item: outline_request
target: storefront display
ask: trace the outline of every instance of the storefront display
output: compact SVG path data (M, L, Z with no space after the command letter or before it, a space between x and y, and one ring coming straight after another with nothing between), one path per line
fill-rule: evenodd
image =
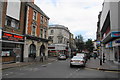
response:
M6 63L14 62L18 62L23 61L23 52L24 40L24 36L16 34L6 32L2 32L2 55L1 53L2 58L2 62L4 63L8 62ZM19 60L18 58L19 55Z

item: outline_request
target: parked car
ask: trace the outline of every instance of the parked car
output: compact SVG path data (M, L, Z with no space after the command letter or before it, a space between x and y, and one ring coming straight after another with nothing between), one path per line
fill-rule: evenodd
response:
M58 60L63 60L67 59L66 55L62 54L61 54L59 55L58 56Z
M77 66L84 66L85 68L85 63L86 65L84 57L78 56L73 56L73 57L70 61L70 67Z

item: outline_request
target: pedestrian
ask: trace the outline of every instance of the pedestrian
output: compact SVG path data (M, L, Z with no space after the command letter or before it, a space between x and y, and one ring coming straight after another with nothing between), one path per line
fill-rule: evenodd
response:
M105 54L103 52L103 63L105 63Z
M94 58L95 60L97 56L97 55L95 52L93 56Z
M43 53L41 51L40 61L43 62Z
M36 54L34 52L33 56L34 62L36 58Z

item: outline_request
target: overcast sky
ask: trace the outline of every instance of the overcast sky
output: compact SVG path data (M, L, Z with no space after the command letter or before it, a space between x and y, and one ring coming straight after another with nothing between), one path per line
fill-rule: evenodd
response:
M96 33L97 27L98 15L99 13L102 9L102 5L104 0L35 0L35 5L36 3L49 18L50 18L49 23L50 24L58 24L63 25L69 28L70 32L74 34L74 36L76 36L80 34L83 36L84 40L87 40L89 38L94 39L92 40L96 39Z

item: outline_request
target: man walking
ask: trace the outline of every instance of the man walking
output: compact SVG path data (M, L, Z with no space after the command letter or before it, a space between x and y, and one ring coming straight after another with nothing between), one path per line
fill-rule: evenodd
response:
M40 61L43 62L43 53L41 51Z

